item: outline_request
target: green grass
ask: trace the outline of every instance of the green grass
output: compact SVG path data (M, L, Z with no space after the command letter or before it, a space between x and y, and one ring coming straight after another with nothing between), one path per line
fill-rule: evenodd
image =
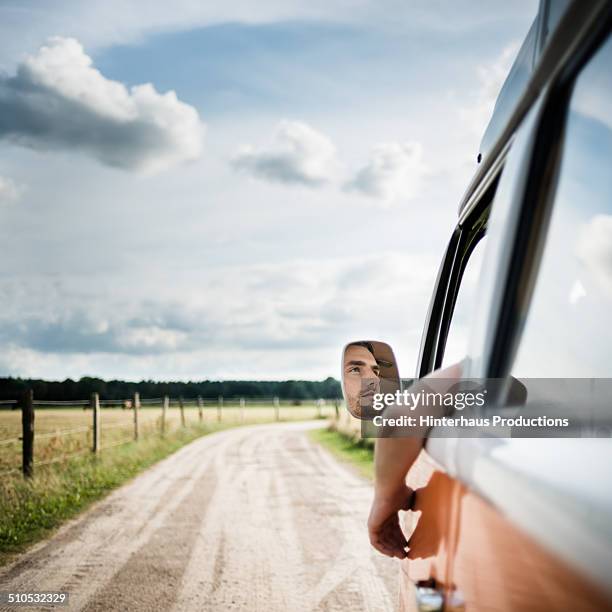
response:
M35 468L34 478L25 481L19 472L0 477L0 566L5 565L13 556L32 544L48 536L63 523L135 476L143 470L201 436L230 427L272 422L274 414L270 411L251 409L242 424L237 410L234 418L224 414L224 421L220 423L209 420L202 423L188 421L188 427L171 429L163 439L154 432L138 441L102 450L98 457L86 454L50 465ZM354 444L346 436L323 430L315 433L315 439L327 446L342 459L349 459L358 466L364 475L371 477L372 451ZM312 410L307 411L298 409L282 410L281 420L305 419L314 417ZM54 450L59 453L73 448L60 447ZM71 411L78 416L82 411ZM41 456L36 452L36 461Z
M36 407L34 457L36 462L54 461L67 454L85 452L92 447L92 411L76 408ZM21 444L18 439L21 434L21 410L0 410L0 480L8 470L19 470L21 465ZM114 408L102 408L100 412L101 442L102 447L129 440L133 435L133 411ZM222 423L241 424L267 422L275 420L276 412L271 404L257 404L242 411L236 406L225 406L222 412ZM146 436L159 434L161 426L161 406L142 408L139 415L141 435ZM281 406L279 412L280 421L314 419L319 413L314 405ZM181 421L179 408L173 407L167 411L166 427L168 432L179 428ZM193 405L185 407L185 419L188 426L197 425L199 421L197 409ZM217 424L217 408L207 406L204 410L204 422ZM322 409L323 416L329 415L334 408L327 406ZM12 439L13 443L5 444Z
M372 480L374 475L374 448L370 440L359 440L337 431L331 428L326 429L319 429L313 430L309 433L312 439L327 448L340 460L354 465L362 475Z
M0 483L0 565L6 564L14 554L49 534L52 530L143 470L199 437L230 426L223 424L196 425L170 432L164 439L153 436L105 451L97 458L86 456L38 469L32 480L25 480L19 475L3 478Z

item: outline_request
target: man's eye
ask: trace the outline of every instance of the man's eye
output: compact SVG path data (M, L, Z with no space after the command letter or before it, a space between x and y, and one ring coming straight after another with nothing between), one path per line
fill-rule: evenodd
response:
M349 373L359 373L360 371L359 367L358 366L354 366L349 369Z

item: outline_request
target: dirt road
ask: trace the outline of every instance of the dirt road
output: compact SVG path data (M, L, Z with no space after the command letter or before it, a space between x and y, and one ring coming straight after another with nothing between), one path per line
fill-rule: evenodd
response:
M201 438L149 470L96 505L86 514L62 528L55 536L0 571L0 591L68 591L71 610L128 610L219 611L232 610L300 612L310 610L379 611L396 609L398 562L382 557L370 548L364 528L372 487L308 438L307 430L321 424L295 423L236 428Z

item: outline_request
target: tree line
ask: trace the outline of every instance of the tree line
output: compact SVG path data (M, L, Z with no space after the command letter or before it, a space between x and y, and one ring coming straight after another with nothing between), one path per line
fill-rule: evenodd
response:
M157 398L165 395L190 399L194 399L200 396L206 399L215 399L219 397L272 398L304 400L321 398L334 399L342 397L340 383L331 376L322 381L295 380L279 381L244 381L238 380L216 381L163 382L151 381L131 382L116 380L107 381L92 377L84 377L78 380L67 379L63 381L47 381L39 379L0 378L0 400L20 399L27 389L32 389L36 400L63 401L88 399L93 392L97 392L101 399L115 400L131 398L135 392L139 392L142 398Z

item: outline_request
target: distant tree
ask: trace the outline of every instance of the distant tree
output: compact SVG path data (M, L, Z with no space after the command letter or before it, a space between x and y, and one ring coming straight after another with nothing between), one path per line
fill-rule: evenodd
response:
M340 382L331 377L321 381L294 380L282 381L256 381L242 380L177 382L177 381L158 382L149 380L138 382L115 380L106 381L95 377L84 377L77 381L70 379L62 381L46 381L38 379L0 378L0 399L17 399L21 397L25 389L33 388L35 399L63 401L70 400L88 400L92 392L97 392L102 399L118 400L131 398L137 390L143 398L157 398L167 395L174 397L182 396L187 399L194 399L199 395L208 399L215 399L221 395L225 397L268 398L277 396L283 399L295 399L299 400L323 398L332 399L341 397Z

